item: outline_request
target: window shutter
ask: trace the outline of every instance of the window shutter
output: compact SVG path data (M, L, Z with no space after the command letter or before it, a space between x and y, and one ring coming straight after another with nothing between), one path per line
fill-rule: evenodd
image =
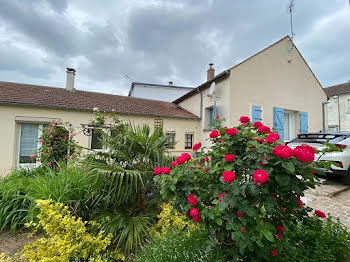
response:
M217 114L216 105L216 101L215 101L213 106L212 121L213 123L215 121Z
M273 115L274 126L273 126L276 131L277 131L280 136L280 140L283 141L284 141L284 110L283 108L275 107L273 109L274 114Z
M306 112L300 112L300 132L301 134L306 133L308 133L308 113Z
M262 111L260 106L254 106L253 104L252 109L252 120L253 124L255 122L262 121L261 114Z

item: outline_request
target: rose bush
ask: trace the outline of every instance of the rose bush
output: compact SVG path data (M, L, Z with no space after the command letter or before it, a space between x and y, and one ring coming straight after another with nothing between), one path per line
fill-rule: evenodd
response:
M239 126L235 128L223 128L221 119L215 120L215 130L208 136L212 143L211 149L196 146L196 151L194 157L183 153L172 167L170 174L161 174L154 177L154 182L160 186L160 193L164 199L171 200L175 199L174 209L186 215L196 223L203 223L212 236L208 247L219 244L222 249L229 253L231 258L237 258L237 254L245 261L279 261L279 255L289 251L284 235L288 233L288 228L292 225L309 218L308 212L312 210L304 205L300 198L308 187L314 188L316 178L314 172L318 164L313 161L316 150L310 147L303 146L292 149L279 141L279 136L261 123L251 123L249 117L241 117ZM322 213L316 212L318 216L323 217Z

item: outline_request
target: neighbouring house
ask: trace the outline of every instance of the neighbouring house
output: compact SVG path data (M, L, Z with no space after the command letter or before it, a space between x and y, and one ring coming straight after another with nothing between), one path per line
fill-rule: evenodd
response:
M180 97L184 95L195 88L191 87L174 86L172 81L167 85L152 84L146 83L133 82L131 85L128 96L131 97L135 97L149 99L171 102Z
M194 114L173 103L153 100L99 93L74 90L74 83L75 69L67 69L67 88L61 88L5 82L0 82L0 118L1 122L0 131L0 142L1 146L0 157L0 175L5 175L12 169L23 166L27 166L28 161L35 150L40 147L39 136L43 127L53 121L70 122L77 133L75 139L80 145L87 148L98 149L94 132L89 136L84 134L82 125L88 124L94 117L93 109L98 107L100 111L112 112L114 109L121 120L130 121L135 124L147 124L152 127L163 126L163 131L169 135L169 140L178 142L175 146L169 149L170 153L177 154L191 150L195 136L199 138L199 118Z
M196 115L200 118L200 136L194 140L203 142L211 133L210 125L216 116L226 119L224 124L229 127L236 126L241 115L248 116L254 121L261 121L266 125L274 128L280 135L282 141L291 141L298 133L315 132L322 130L327 122L327 116L325 108L328 98L320 83L296 47L292 42L289 36L287 36L240 63L216 75L211 63L207 75L207 81L188 93L173 102L177 104Z
M328 129L334 131L350 131L350 80L349 82L329 87L324 89L327 94L329 98L328 109Z

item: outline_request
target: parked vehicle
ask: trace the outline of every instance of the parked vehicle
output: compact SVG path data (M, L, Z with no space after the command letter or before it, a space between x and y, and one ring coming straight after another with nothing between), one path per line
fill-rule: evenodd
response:
M315 161L331 161L335 162L339 166L332 165L330 169L326 169L325 172L328 177L337 176L341 176L344 183L350 185L350 132L337 132L329 131L331 132L310 133L304 134L300 134L294 139L287 144L292 148L305 144L313 147L318 150L323 150L327 142L334 145L338 148L342 149L342 151L338 151L328 152L324 154L320 153L315 155Z

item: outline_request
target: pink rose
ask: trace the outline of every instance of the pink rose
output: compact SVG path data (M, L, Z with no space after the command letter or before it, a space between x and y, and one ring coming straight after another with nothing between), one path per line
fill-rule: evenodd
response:
M187 199L191 206L195 207L197 205L198 201L194 195L193 194L192 192L189 197L188 195L188 198Z
M219 131L217 130L215 130L211 132L209 136L211 136L209 137L213 139L219 137L220 135Z
M44 139L40 139L40 143L43 143L44 141Z
M48 137L52 139L53 137L53 135L51 135Z
M226 194L222 193L218 196L218 201L221 202L222 202L221 198L225 197L225 195Z
M272 154L273 154L283 159L288 159L294 156L294 151L290 147L281 145L277 145L275 149L273 149Z
M235 156L232 154L226 154L224 158L227 162L231 162L235 160Z
M246 123L250 122L250 118L246 116L241 116L239 120L241 123Z
M242 232L246 232L246 228L244 227L242 227L241 230Z
M34 154L30 156L32 158L30 159L35 159L36 157Z
M223 182L225 182L230 183L234 181L236 177L235 173L231 171L225 171L225 173L224 171L222 175L223 177Z
M226 133L230 136L235 136L238 132L239 131L235 128L228 128L227 130L226 128Z
M50 166L52 163L50 162L46 163Z
M253 175L253 177L254 183L258 185L259 186L260 186L267 182L268 180L268 175L266 171L262 170L256 170Z

